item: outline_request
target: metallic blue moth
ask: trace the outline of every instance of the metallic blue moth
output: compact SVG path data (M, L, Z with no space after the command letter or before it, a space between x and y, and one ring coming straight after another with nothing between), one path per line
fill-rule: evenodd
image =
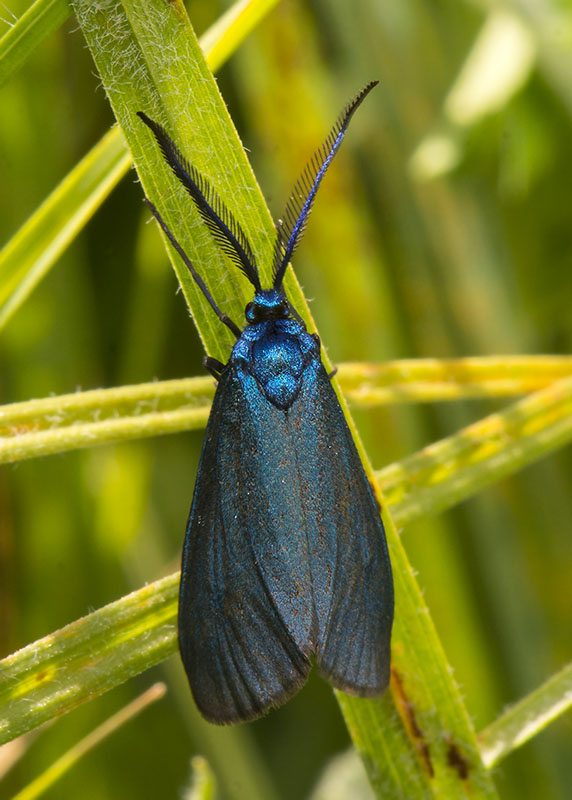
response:
M304 322L289 304L282 285L286 268L302 235L320 183L344 137L352 115L377 82L370 83L348 104L298 180L277 230L272 288L262 289L254 255L242 228L206 180L183 156L162 127L139 111L139 116L153 132L170 167L187 190L216 241L254 287L254 299L246 306L244 331L222 312L152 202L146 202L219 318L238 338L226 365L208 356L204 364L219 382L206 430L183 551L179 603L178 634L181 656L197 706L206 719L219 725L254 719L290 698L305 682L314 659L321 674L342 691L364 697L381 695L389 681L390 639L393 616L393 584L383 525L376 502L337 398L321 360L319 336L307 332Z

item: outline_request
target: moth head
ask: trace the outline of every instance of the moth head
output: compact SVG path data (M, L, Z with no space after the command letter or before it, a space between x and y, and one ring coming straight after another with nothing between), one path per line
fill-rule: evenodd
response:
M289 318L290 314L288 302L284 295L276 289L269 289L256 292L254 300L247 305L245 311L246 323L253 324L266 321L272 321Z

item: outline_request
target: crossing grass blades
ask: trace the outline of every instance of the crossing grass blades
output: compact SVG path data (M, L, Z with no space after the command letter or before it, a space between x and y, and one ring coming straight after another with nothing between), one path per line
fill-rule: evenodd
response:
M237 340L226 365L208 356L204 365L219 381L204 439L182 557L178 626L179 648L195 702L206 719L219 725L253 719L290 698L305 682L314 660L320 673L339 690L364 697L381 695L389 681L390 639L393 616L393 583L382 521L345 418L320 357L320 338L308 333L300 316L289 304L282 285L286 268L302 236L320 183L341 143L353 114L377 82L370 83L350 102L297 181L277 231L271 288L262 288L254 253L240 225L203 175L190 165L162 127L141 112L137 114L152 131L168 163L189 194L216 242L254 287L254 299L246 307L243 331L220 308L151 201L145 201L221 322L235 334Z

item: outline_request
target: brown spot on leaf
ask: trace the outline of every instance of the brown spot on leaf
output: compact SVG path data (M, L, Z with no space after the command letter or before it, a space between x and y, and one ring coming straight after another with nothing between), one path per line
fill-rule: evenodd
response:
M405 691L402 678L396 670L392 667L391 672L391 681L394 692L394 697L398 711L404 722L407 731L416 749L421 762L430 778L434 777L434 773L429 746L418 723L413 704L409 699Z
M468 778L470 770L470 763L463 755L457 746L453 741L449 741L448 745L447 758L448 765L456 770L461 780L465 780Z

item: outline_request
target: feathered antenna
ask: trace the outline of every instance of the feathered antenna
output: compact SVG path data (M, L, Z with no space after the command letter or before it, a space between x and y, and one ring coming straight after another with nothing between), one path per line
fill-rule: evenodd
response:
M353 114L369 93L379 82L372 81L345 107L326 139L307 164L296 184L286 206L283 218L278 227L273 262L274 288L279 289L282 283L287 266L304 232L320 183L341 143Z
M142 111L136 113L154 134L166 160L177 177L190 194L198 210L214 238L223 251L245 275L257 291L261 290L256 260L244 231L206 179L194 166L190 165L162 127L148 117Z

